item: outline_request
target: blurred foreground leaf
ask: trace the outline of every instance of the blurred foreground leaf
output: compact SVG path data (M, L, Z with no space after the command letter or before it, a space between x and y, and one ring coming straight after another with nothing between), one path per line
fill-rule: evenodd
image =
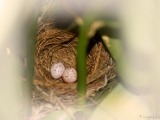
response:
M77 108L77 109L73 107L68 107L67 110L71 115L67 114L68 113L64 110L62 110L54 111L47 115L43 118L41 119L44 120L75 120L73 119L78 120L83 120L83 118L89 118L90 115L93 115L91 114L93 110L92 110L89 108Z
M121 84L117 84L113 89L104 99L96 108L92 114L89 120L140 120L144 119L144 116L150 116L151 114L149 107L145 101L141 96L137 96L133 94L132 94L125 89L123 88Z

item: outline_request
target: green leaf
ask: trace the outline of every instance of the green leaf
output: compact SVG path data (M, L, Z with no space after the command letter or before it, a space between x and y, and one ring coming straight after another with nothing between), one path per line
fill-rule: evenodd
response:
M107 36L102 36L102 39L105 45L111 54L112 56L115 60L117 62L121 59L122 51L122 45L121 40L112 38L110 38Z

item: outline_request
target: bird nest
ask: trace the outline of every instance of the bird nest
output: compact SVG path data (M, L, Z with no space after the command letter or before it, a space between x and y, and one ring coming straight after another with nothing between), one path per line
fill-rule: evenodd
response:
M78 82L70 84L65 83L62 78L54 79L51 74L51 67L53 63L58 62L62 62L67 69L71 67L77 69L77 55L78 35L76 29L69 31L65 30L64 27L66 23L61 22L61 25L57 25L59 20L49 17L45 17L38 22L37 39L36 47L35 64L35 69L34 92L34 97L36 100L39 99L46 101L52 102L53 104L56 103L56 99L59 101L64 104L73 104L77 103L80 99L76 97L78 93L77 90L77 86ZM86 81L87 87L87 95L82 98L94 97L101 91L105 89L111 89L115 85L115 81L116 71L115 64L111 57L105 48L99 36L96 35L90 39L87 49L86 63L87 73ZM51 100L53 96L57 98ZM106 86L111 85L108 87Z

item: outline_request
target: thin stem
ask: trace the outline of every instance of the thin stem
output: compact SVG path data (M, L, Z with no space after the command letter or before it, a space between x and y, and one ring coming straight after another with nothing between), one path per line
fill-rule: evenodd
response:
M86 18L84 21L84 24L80 27L79 36L78 46L77 50L78 52L77 60L78 68L78 86L77 90L79 94L78 93L78 98L79 98L86 95L86 55L87 47L89 39L87 33L88 35L88 29L90 25L91 22L89 21L91 20ZM83 100L79 102L80 105L85 104L85 100Z

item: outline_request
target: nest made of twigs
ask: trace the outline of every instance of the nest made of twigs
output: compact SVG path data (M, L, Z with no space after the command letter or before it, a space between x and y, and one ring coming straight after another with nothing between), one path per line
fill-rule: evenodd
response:
M66 22L68 25L67 18L65 22L61 21L61 25L57 25L57 21L60 22L56 19L51 17L47 17L40 20L38 24L37 37L36 49L35 62L35 78L34 83L36 87L35 87L38 92L42 92L42 94L46 94L46 96L50 97L49 93L51 92L59 98L59 100L65 104L72 104L78 101L77 98L77 82L72 84L68 84L64 82L63 82L62 78L56 79L54 79L51 75L51 67L53 63L57 62L61 62L64 64L65 68L69 68L71 67L77 69L77 65L76 61L77 55L78 36L77 31L73 30L74 31L67 31L62 27L66 26ZM87 64L87 96L91 96L95 95L95 93L101 89L105 88L106 85L107 87L107 82L109 82L113 81L116 75L115 68L115 64L112 59L108 52L106 50L99 36L95 35L92 39L91 37L87 50L86 62Z

